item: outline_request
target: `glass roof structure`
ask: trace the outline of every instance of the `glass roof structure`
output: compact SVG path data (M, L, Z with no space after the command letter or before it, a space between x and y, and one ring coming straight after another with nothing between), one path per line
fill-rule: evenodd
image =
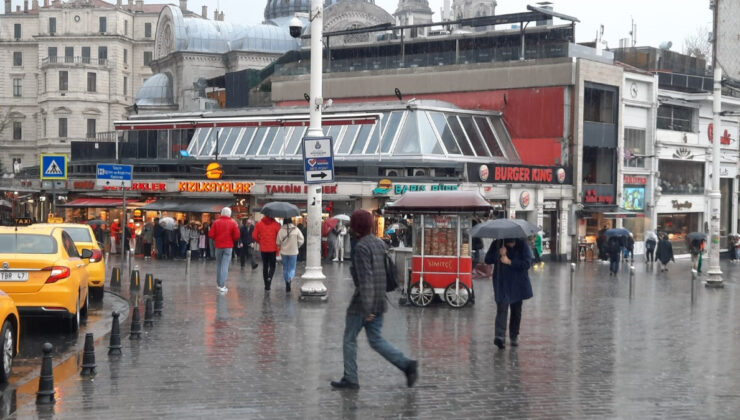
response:
M450 104L437 101L419 101L413 105L402 104L380 107L374 110L365 106L361 111L373 113L375 118L358 123L350 120L324 121L324 135L332 137L335 155L338 160L374 159L423 160L483 160L487 162L516 162L521 161L507 131L500 113L462 110ZM217 126L196 128L187 150L190 156L199 159L212 159L218 146L219 159L298 159L302 157L301 140L307 133L307 123L293 126L270 123L262 125L240 126ZM359 111L356 104L353 112Z
M139 89L136 94L135 103L139 106L153 106L172 105L174 104L172 84L171 80L166 74L158 73L147 79L147 80Z

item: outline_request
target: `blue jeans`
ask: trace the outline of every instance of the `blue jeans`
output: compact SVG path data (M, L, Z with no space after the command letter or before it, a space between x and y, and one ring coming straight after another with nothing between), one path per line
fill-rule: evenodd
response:
M404 372L409 364L410 360L399 350L394 347L381 336L383 318L383 314L378 314L374 320L369 322L365 321L362 315L351 313L347 313L343 344L344 372L344 379L353 383L359 383L356 360L357 350L357 336L364 326L370 346L377 352L392 364Z
M292 279L295 275L297 259L297 255L282 255L283 273L284 279L286 283L290 283Z
M225 287L225 283L228 273L229 266L231 259L233 248L216 248L215 253L216 251L217 278L217 285L220 287Z
M179 242L179 253L180 258L185 258L186 256L186 254L188 242L181 240Z
M611 272L616 274L618 272L619 266L619 259L611 261L610 262L610 270Z

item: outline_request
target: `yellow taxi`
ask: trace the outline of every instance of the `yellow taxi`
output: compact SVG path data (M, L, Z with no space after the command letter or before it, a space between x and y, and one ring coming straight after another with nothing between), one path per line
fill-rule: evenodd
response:
M106 273L102 250L95 236L91 226L86 224L62 223L53 223L46 226L62 227L70 236L74 242L79 254L84 249L88 249L93 252L93 256L89 259L89 263L86 268L88 273L88 286L90 289L90 297L94 299L102 299L103 295L105 278ZM39 225L47 225L45 224L36 224Z
M0 383L4 383L8 381L11 373L13 360L19 349L20 325L18 312L14 302L7 294L0 290L0 322L2 322L2 327L0 331L0 366Z
M14 300L19 313L23 316L55 316L64 318L67 331L76 332L79 328L81 318L87 316L88 300L88 281L87 262L93 255L93 251L86 249L79 253L71 236L60 226L43 224L20 227L0 227L0 288Z

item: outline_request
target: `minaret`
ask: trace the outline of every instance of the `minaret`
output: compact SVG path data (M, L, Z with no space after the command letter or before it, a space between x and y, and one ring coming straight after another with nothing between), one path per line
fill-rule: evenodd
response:
M393 16L397 18L397 22L401 25L412 24L418 24L431 23L432 19L433 13L428 3L428 0L399 0L398 6Z

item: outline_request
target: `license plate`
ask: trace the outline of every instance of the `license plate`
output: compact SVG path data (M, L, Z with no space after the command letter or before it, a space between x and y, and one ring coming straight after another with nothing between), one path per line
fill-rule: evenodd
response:
M22 271L0 271L0 281L28 281L28 272Z

